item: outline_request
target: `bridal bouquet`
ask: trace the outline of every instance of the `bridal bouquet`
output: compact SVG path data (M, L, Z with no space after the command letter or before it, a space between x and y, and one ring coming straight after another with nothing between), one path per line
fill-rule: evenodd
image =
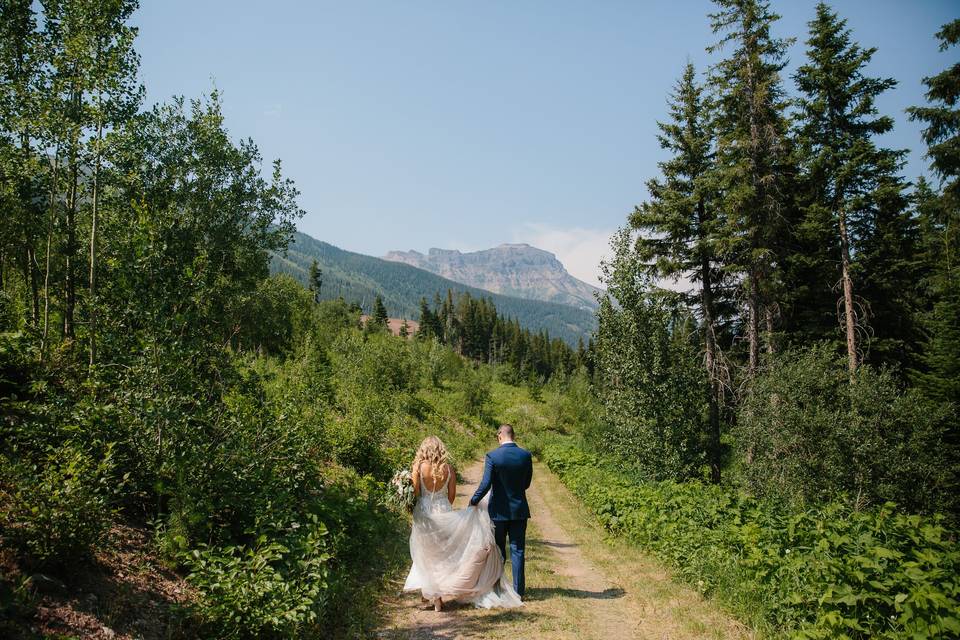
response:
M387 498L389 503L412 513L416 500L411 473L410 469L402 468L395 473L390 482Z

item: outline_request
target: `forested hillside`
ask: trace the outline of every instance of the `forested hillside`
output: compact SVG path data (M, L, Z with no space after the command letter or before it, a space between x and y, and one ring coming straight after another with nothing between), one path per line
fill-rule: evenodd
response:
M288 273L306 284L312 262L316 260L323 273L320 299L342 299L360 305L364 312L370 312L376 296L380 295L391 316L418 319L421 299L433 300L437 296L446 297L447 291L468 293L475 298L488 298L494 303L501 314L516 320L523 326L535 331L546 330L550 336L562 339L574 347L580 339L586 340L596 326L596 316L589 311L571 306L496 294L448 280L424 270L407 265L347 251L297 232L285 253L279 253L274 256L271 267L274 272Z

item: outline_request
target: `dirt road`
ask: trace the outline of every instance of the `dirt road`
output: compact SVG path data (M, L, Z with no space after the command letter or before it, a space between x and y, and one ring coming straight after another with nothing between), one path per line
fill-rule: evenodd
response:
M386 622L376 637L394 640L407 639L499 638L548 640L565 639L589 639L606 640L635 639L664 640L753 638L749 631L691 589L672 581L668 573L653 559L621 541L605 541L604 534L589 514L546 467L537 463L528 497L532 514L527 533L527 590L524 607L513 610L478 610L471 607L456 607L436 613L420 602L419 594L398 595L384 603ZM464 471L465 483L458 487L456 507L464 507L483 470L479 462Z

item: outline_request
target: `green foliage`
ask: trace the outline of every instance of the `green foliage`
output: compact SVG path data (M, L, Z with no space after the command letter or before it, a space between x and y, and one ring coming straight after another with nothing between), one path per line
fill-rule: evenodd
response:
M589 379L584 369L580 369L570 376L556 375L544 386L543 397L548 424L554 430L561 433L568 433L575 430L596 441L603 437L597 430L601 427L598 418L601 413L601 407L590 385Z
M122 482L116 475L111 446L106 447L101 456L93 456L77 444L68 443L50 451L36 463L11 461L0 456L0 531L16 545L25 550L32 562L41 565L62 567L87 557L105 543L114 515L114 507Z
M748 309L745 319L749 369L753 370L759 358L762 318L774 312L779 279L777 255L783 250L791 211L789 177L793 172L786 112L788 104L780 76L790 41L773 36L773 27L779 18L767 0L714 0L718 10L710 15L712 30L722 39L707 50L711 52L726 49L728 55L713 67L710 83L715 99L714 135L717 141L716 163L710 182L720 194L721 221L711 242L723 256L722 269L729 274L738 274L740 294ZM774 338L768 326L765 341L771 348Z
M947 69L931 77L924 78L923 82L927 88L926 98L930 104L922 107L912 107L908 109L911 119L921 121L927 125L923 133L934 169L945 182L945 195L954 207L960 199L960 151L960 109L957 104L960 97L960 63L955 63ZM940 43L940 50L945 51L960 44L960 18L944 25L936 35Z
M940 194L935 193L924 179L918 180L915 196L920 227L923 262L928 269L925 285L930 299L928 307L920 311L920 320L927 333L922 365L914 377L931 397L960 404L960 359L957 355L960 351L960 265L955 257L960 226L960 110L957 103L960 96L960 63L955 63L947 69L922 81L927 87L928 106L908 108L911 118L925 123L924 137L932 164L943 186ZM960 19L944 25L937 34L942 52L960 44Z
M442 387L443 380L448 378L462 366L460 361L450 349L446 348L434 337L429 343L428 351L426 355L426 370L431 385L436 388Z
M803 638L898 639L955 637L960 631L960 548L939 519L899 513L888 504L861 512L833 502L805 511L786 511L719 486L694 483L638 483L604 465L600 459L568 444L555 442L546 446L541 456L575 494L580 497L609 531L628 538L670 564L679 576L703 592L721 598L739 614L774 637Z
M740 480L751 492L802 506L828 501L844 492L856 507L893 501L910 511L951 511L956 510L957 456L945 439L951 407L932 403L915 390L901 391L888 371L879 372L864 364L851 384L849 372L827 344L809 350L775 357L752 383L739 409L735 436Z
M469 415L480 417L484 416L492 397L492 373L487 367L464 367L461 373L459 386L463 399L464 410Z
M245 299L239 313L239 330L233 340L237 348L265 352L276 355L284 355L292 351L299 341L303 340L315 324L316 306L309 293L294 279L285 275L275 275L260 281L254 293Z
M378 327L381 329L386 329L388 321L388 314L381 296L377 296L375 300L372 317L368 322L368 326L372 323L373 327Z
M622 230L613 240L614 258L605 268L608 295L601 301L596 347L596 384L603 407L603 427L597 431L597 446L651 479L696 477L706 459L705 435L706 395L705 375L696 353L686 341L677 338L670 310L661 297L653 296L645 267L632 246L629 232Z
M810 26L806 64L801 65L794 76L799 90L795 137L801 172L799 203L803 216L796 233L804 248L790 258L795 280L788 283L792 305L797 308L789 328L807 339L835 338L837 332L835 283L842 279L850 294L849 309L844 302L844 314L862 327L849 326L847 342L854 350L849 357L854 368L862 358L863 326L869 319L860 299L871 300L870 314L875 337L869 353L875 363L909 359L916 336L910 336L910 327L890 326L892 316L901 323L911 315L889 308L910 281L913 252L909 225L892 231L885 228L899 219L909 220L910 214L901 195L905 185L895 174L900 169L904 152L878 147L875 138L893 129L893 119L879 114L875 100L897 85L892 78L873 78L864 74L876 50L855 43L845 21L822 2ZM899 337L900 344L888 344ZM872 259L879 252L883 257Z
M299 635L317 621L324 604L324 597L327 585L327 566L330 556L326 551L326 526L314 516L305 523L291 523L282 535L273 537L261 535L249 546L212 547L204 545L184 556L185 563L190 571L188 579L200 591L200 615L219 637L232 638L287 637Z

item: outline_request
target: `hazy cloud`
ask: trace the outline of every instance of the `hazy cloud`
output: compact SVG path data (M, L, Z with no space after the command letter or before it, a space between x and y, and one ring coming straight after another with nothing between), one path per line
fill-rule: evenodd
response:
M571 275L596 286L600 286L600 261L610 253L609 241L615 230L578 227L560 228L538 223L527 223L514 230L512 242L529 244L535 247L554 253Z

